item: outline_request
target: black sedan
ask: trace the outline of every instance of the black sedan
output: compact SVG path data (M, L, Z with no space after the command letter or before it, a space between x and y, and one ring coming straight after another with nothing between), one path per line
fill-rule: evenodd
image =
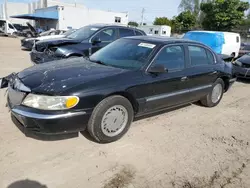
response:
M144 32L135 28L113 25L105 25L96 24L92 25L86 26L79 29L75 32L71 34L66 36L65 38L44 40L36 43L30 54L31 59L35 64L39 64L55 60L78 57L83 56L89 56L112 42L120 38L125 37L131 36L146 35Z
M31 67L17 74L13 74L2 79L2 88L8 85L8 105L15 118L28 130L44 134L57 134L82 131L86 129L95 140L102 143L106 143L118 140L127 132L134 118L143 115L197 101L201 101L204 106L213 107L219 103L223 95L236 79L232 74L232 67L230 63L226 63L215 54L211 49L204 45L196 42L183 40L141 36L120 39L108 45L88 58L77 58L52 62Z
M235 61L233 63L234 67L234 71L237 77L246 79L250 79L250 54L246 54Z

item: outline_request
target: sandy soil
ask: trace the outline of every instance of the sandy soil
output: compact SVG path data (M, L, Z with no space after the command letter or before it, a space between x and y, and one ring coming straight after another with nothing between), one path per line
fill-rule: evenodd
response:
M250 188L250 182L250 99L250 87L249 83L237 82L225 96L219 106L211 109L194 104L189 106L134 122L127 135L117 142L105 145L101 145L91 141L88 137L81 134L75 138L52 141L47 141L26 137L15 125L11 120L9 111L5 106L6 101L3 90L0 91L0 188L101 188L242 188ZM20 49L20 39L6 38L0 38L0 78L14 71L19 71L31 65L28 52Z

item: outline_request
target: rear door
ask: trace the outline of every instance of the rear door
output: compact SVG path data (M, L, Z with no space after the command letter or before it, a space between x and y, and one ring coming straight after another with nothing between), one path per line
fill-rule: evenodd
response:
M168 70L168 72L158 74L154 74L148 73L147 78L151 83L152 96L148 96L146 99L146 110L148 111L157 110L163 108L174 106L185 103L185 102L189 101L188 96L189 90L187 86L186 62L187 58L184 46L180 44L176 45L170 45L163 47L156 57L151 66L158 65L156 64L164 65Z
M216 59L214 53L207 48L197 45L191 44L186 46L189 56L188 66L186 71L187 75L188 82L187 83L190 90L190 99L193 100L199 99L207 94L211 89L213 84L216 80L218 77L219 73L216 67L220 65L216 63Z
M93 54L94 53L100 49L104 47L117 39L117 29L113 27L111 28L107 28L103 29L93 36L90 42L92 43L91 51L89 55ZM96 41L99 40L99 42L97 43L94 42Z

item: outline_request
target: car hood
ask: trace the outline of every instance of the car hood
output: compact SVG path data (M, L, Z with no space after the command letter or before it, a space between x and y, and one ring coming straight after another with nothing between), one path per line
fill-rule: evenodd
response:
M48 47L56 46L60 46L70 44L75 44L80 42L80 41L67 38L61 38L55 39L56 38L52 39L49 39L43 40L39 42L36 43L36 45L41 45L47 48Z
M65 35L51 35L49 36L42 36L35 39L40 40L54 39L57 39L65 37Z
M18 73L18 76L22 83L31 90L32 93L36 93L52 95L57 95L71 88L88 82L93 81L115 75L120 74L127 71L127 70L106 66L91 62L81 57L79 58L74 58L70 59L51 62L31 67L22 71L22 72Z
M245 55L236 60L238 61L242 62L240 63L249 64L250 66L250 56L249 55Z

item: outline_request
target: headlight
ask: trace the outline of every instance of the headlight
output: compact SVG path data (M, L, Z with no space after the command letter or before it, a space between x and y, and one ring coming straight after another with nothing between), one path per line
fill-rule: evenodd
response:
M23 105L34 108L38 109L47 110L60 110L69 109L74 107L78 104L79 100L79 98L75 96L49 96L32 94L28 94L28 95L24 100L22 103Z

